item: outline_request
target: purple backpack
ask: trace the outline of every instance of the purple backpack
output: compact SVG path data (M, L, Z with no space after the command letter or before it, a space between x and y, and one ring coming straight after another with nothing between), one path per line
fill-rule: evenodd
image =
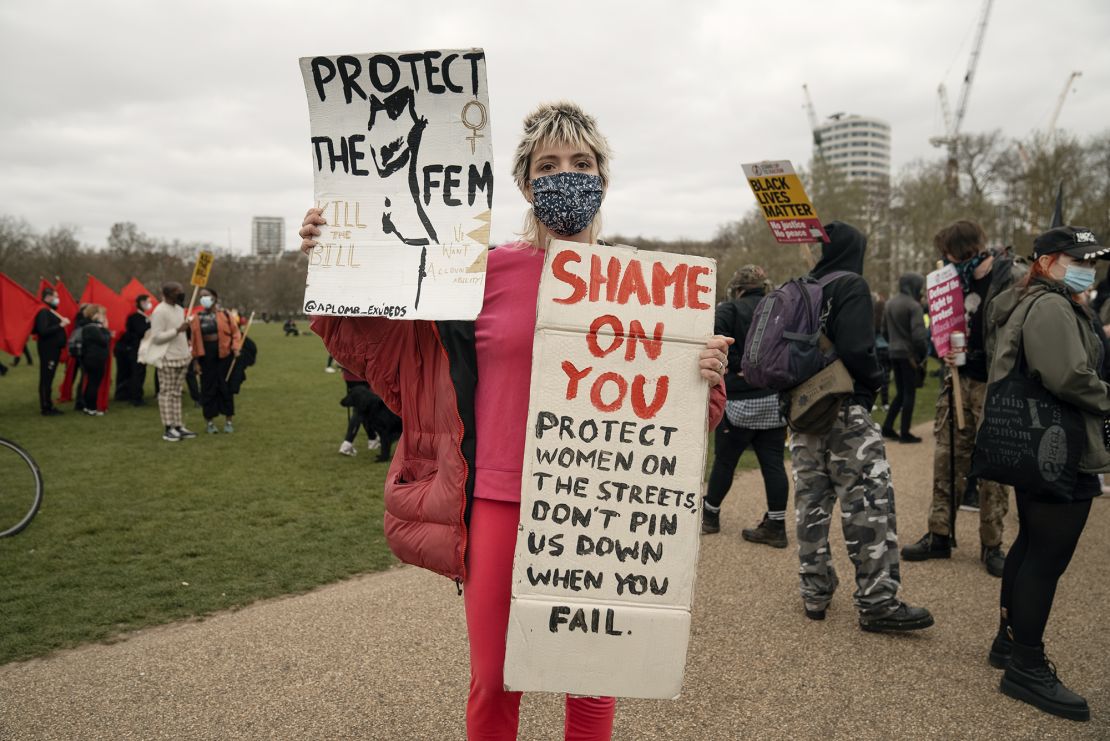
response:
M790 280L763 298L756 307L745 341L742 359L743 378L752 386L780 391L786 391L805 381L836 359L834 351L822 349L821 341L827 317L822 315L823 291L830 282L852 273L837 271L817 279L807 276Z

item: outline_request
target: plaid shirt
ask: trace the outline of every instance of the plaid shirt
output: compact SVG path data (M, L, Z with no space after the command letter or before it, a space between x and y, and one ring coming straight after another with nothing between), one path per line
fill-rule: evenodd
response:
M778 394L771 394L766 396L727 401L725 411L729 423L738 428L762 430L782 427L787 424L780 412L779 399Z

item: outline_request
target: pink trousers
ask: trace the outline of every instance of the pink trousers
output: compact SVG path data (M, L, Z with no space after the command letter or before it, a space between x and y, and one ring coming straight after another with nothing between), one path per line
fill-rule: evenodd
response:
M474 499L470 518L467 569L464 595L470 650L471 676L467 710L467 733L470 740L510 741L516 740L521 692L505 692L503 678L505 648L511 593L512 568L519 518L519 503ZM565 734L567 741L608 741L611 737L616 699L569 696L566 697Z

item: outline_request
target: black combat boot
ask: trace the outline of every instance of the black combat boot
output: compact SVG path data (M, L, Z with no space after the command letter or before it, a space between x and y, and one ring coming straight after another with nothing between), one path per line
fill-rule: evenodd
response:
M756 528L750 529L743 529L741 534L744 539L750 542L766 544L776 548L786 548L788 543L785 531L785 522L781 520L773 520L765 513L762 520Z
M981 561L984 563L989 574L998 578L1002 578L1006 557L1000 546L981 546Z
M998 631L992 643L988 656L988 661L991 666L997 669L1005 669L1011 661L1012 657L1014 644L1009 629Z
M718 533L720 529L719 510L714 512L707 507L703 505L703 513L701 529L701 534L711 534Z
M1085 699L1068 689L1058 679L1055 666L1044 657L1043 644L1036 646L1026 646L1014 642L1012 660L1006 668L1000 687L1001 692L1008 696L1028 703L1048 713L1072 720L1088 721L1090 717L1089 706Z
M930 627L934 624L934 620L929 611L924 608L913 607L901 602L895 611L881 618L866 618L861 616L859 620L860 628L865 631L872 632L896 632L918 630Z
M937 558L942 558L946 559L951 557L951 545L948 536L938 535L931 533L926 533L920 540L913 544L901 548L901 558L907 561L920 561Z

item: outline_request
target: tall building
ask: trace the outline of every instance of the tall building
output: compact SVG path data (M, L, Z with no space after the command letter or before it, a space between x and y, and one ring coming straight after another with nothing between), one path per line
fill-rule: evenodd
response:
M251 250L253 255L262 256L280 255L284 250L284 219L280 217L252 217L252 229Z
M862 181L869 185L889 187L891 172L891 126L880 119L853 115L835 114L817 127L814 133L825 161L833 168L843 173L852 181Z

